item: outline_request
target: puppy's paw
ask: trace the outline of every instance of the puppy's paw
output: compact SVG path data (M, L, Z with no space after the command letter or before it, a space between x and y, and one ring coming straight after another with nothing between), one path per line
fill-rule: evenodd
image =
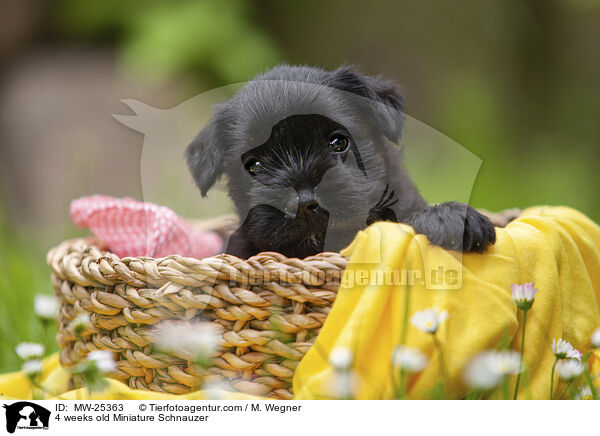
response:
M462 203L449 202L429 207L411 216L408 223L412 225L416 232L426 235L432 244L440 246L446 249L468 252L483 252L489 244L494 244L496 240L495 227L489 219L470 206Z

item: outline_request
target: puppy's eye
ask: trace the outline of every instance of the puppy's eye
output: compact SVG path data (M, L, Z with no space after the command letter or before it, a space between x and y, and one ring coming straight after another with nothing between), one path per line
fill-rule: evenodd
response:
M348 138L340 134L336 134L329 139L329 143L330 151L336 153L343 153L347 151L349 147L350 142Z
M263 171L263 167L261 163L257 160L255 159L250 159L245 165L246 170L252 175L256 175Z

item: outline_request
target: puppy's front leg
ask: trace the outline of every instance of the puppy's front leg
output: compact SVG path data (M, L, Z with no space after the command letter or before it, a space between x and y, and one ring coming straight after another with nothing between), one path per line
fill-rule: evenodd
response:
M447 249L468 252L483 252L489 244L494 244L496 240L495 227L489 219L467 204L454 202L446 202L423 209L413 213L409 218L403 221L413 227L417 233L426 235L431 243Z
M230 236L227 247L225 251L226 254L230 254L238 257L242 259L247 259L252 256L257 254L261 251L249 241L247 237L243 228L240 228Z
M238 257L242 259L246 259L257 254L261 251L256 245L252 243L248 237L247 220L245 220L237 230L230 235L225 252L226 254L230 254Z

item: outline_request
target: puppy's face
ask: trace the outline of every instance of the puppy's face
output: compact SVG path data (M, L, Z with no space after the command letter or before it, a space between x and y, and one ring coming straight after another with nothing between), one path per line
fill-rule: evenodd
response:
M357 143L346 127L322 115L315 114L291 115L273 126L270 136L263 144L241 153L240 160L246 175L231 174L229 187L241 212L247 215L246 222L249 239L262 250L274 250L287 254L293 253L302 257L322 251L339 249L346 245L359 228L364 227L369 199L380 184L375 178L368 178ZM381 157L373 152L369 164Z
M234 98L220 107L208 126L189 147L187 153L188 162L197 183L204 194L222 172L227 175L229 192L251 243L261 251L277 251L289 256L303 257L323 251L338 251L350 242L358 230L364 228L369 210L380 198L387 182L385 137L397 140L401 130L400 98L396 93L389 94L398 99L395 108L374 100L380 83L347 69L330 72L310 68L281 67L250 83Z

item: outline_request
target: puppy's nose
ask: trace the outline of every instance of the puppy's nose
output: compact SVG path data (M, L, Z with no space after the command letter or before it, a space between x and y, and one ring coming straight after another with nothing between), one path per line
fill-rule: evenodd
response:
M299 209L307 213L314 213L318 211L319 206L316 200L313 200L308 202L302 203L299 204Z
M298 211L299 215L308 215L315 214L319 209L319 205L315 198L314 193L308 190L302 190L298 192Z

